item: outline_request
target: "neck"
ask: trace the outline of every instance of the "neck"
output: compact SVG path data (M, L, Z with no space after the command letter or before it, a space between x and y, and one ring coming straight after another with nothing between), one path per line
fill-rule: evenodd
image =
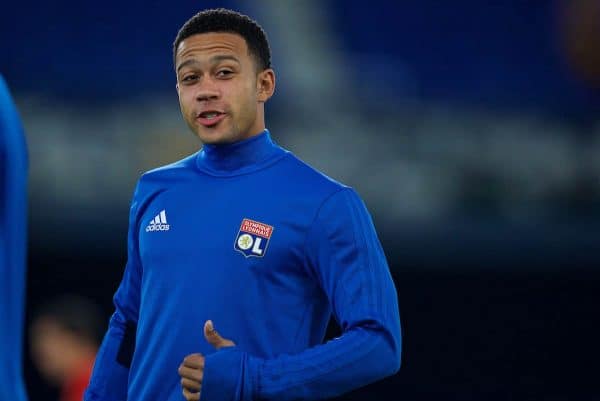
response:
M197 164L198 168L212 175L225 176L243 174L261 167L266 163L268 163L278 156L286 153L271 140L269 131L265 129L258 134L237 142L226 144L205 144L202 148L197 157Z

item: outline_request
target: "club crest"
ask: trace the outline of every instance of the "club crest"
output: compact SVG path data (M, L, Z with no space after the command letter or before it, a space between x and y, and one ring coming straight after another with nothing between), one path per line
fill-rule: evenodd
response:
M265 254L271 236L274 229L272 226L249 219L244 218L242 222L233 247L238 251L244 254L245 257L255 256L256 257L261 257Z

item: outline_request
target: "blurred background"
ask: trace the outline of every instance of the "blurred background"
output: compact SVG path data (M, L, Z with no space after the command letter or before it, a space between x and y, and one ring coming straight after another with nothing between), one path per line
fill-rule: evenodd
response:
M0 13L0 70L13 92L23 118L30 150L30 220L27 322L27 342L34 338L35 317L41 306L67 294L84 297L99 307L105 329L112 307L111 301L124 267L128 208L135 183L142 172L196 152L200 146L180 118L172 62L172 42L180 26L200 9L221 6L237 9L259 20L269 35L278 82L276 94L267 106L267 124L275 140L317 168L357 189L371 210L398 289L404 338L403 365L398 375L343 397L350 400L600 400L597 363L600 328L600 4L597 0L407 1L309 0L89 2L61 0L54 2L9 2ZM25 375L31 400L56 400L60 393L35 362L36 352L26 351Z

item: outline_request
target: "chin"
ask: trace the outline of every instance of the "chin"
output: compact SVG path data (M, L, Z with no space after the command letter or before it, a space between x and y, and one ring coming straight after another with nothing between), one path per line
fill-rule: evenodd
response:
M236 136L230 133L216 132L208 132L204 131L196 132L196 136L199 138L202 143L207 144L215 145L222 144L226 144L235 142L239 140Z
M199 129L195 128L194 131L195 136L204 144L218 144L224 142L226 135L217 131L210 132L203 128Z
M198 135L198 136L200 140L203 144L208 144L212 145L227 144L233 142L235 142L226 137L220 136L205 136L207 135L202 136Z
M226 143L227 141L225 137L221 135L212 135L200 134L196 134L202 143L207 144L217 144Z

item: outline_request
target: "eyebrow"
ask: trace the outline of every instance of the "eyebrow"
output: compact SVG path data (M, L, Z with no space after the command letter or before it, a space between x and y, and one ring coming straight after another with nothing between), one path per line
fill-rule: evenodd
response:
M233 61L239 64L241 64L239 60L235 56L229 55L217 55L210 58L210 63L212 64L216 64L222 61L228 60ZM197 64L201 63L197 60L192 58L185 61L180 64L177 68L178 73L180 69L189 65Z

